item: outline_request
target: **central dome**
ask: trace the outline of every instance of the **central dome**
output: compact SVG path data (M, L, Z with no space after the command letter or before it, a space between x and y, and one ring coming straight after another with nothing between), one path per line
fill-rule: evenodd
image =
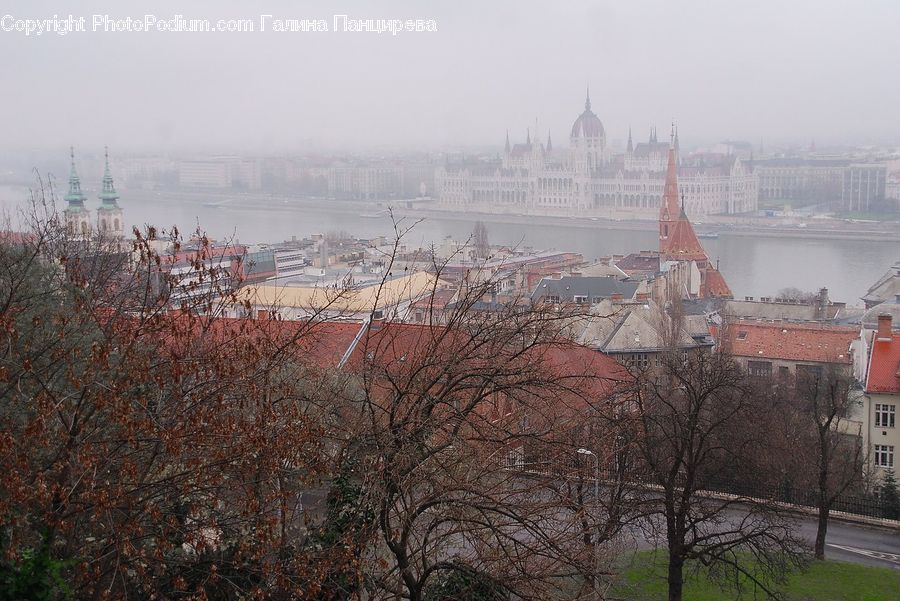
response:
M588 92L585 104L585 111L577 118L573 124L570 136L572 138L593 138L604 137L605 133L603 125L599 118L591 111L591 104Z

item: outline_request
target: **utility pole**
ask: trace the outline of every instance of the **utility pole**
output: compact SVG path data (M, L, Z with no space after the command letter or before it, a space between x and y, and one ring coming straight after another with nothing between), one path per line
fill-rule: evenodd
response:
M576 450L578 454L593 457L595 465L594 487L594 502L599 511L599 491L600 469L600 461L598 456L593 452L584 448L580 448ZM598 560L599 556L598 549L598 541L593 539L593 555L594 571L592 579L592 583L594 591L594 599L597 601L601 600L599 588L597 580L597 575L599 571Z

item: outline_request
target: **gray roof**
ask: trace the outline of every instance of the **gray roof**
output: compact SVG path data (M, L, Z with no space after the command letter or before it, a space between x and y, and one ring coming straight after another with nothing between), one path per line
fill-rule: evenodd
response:
M588 302L592 302L596 298L606 299L611 297L615 294L621 294L623 298L628 299L633 297L640 283L633 281L623 281L613 277L584 277L566 276L559 279L543 278L533 292L531 296L532 301L539 301L547 296L558 296L561 303L573 302L575 296L588 296Z
M615 304L609 301L604 302L592 308L592 318L585 322L576 339L579 343L606 353L656 352L665 348L662 319L665 319L660 308L652 302L645 304ZM689 315L684 317L684 322L678 337L677 346L681 348L689 348L701 346L712 346L713 342L705 318L701 315Z
M900 293L900 261L898 261L869 289L864 297L862 297L864 301L872 303L888 301L896 298Z

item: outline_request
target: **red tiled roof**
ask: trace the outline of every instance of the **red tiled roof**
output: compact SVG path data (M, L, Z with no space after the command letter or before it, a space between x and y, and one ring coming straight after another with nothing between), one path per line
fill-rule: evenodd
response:
M422 359L442 369L444 361L463 362L475 367L480 363L489 364L497 358L483 354L499 350L490 343L476 343L465 330L435 325L388 322L375 329L371 329L362 336L351 355L348 366L357 369L364 361L377 364L381 368L391 371L405 369L422 370ZM556 377L577 379L587 377L595 379L603 384L591 383L605 389L613 382L618 382L627 378L627 374L614 359L583 346L566 341L537 345L516 357L524 366L539 364Z
M728 324L724 332L725 347L735 356L827 363L851 364L850 345L859 334L855 328L830 326L815 324L803 324L780 322L758 322L736 321Z
M659 254L654 252L653 254L634 253L626 256L615 263L616 267L620 269L627 274L640 273L657 273L660 269L660 258Z
M697 237L692 225L682 211L680 217L675 221L669 223L668 236L660 239L660 252L667 258L674 260L685 260L708 261L708 257Z
M706 272L706 280L701 291L702 298L733 298L732 293L723 276L716 268L709 267Z
M229 347L236 344L270 345L283 345L293 341L296 346L297 356L308 365L324 369L337 366L346 351L351 345L361 326L359 322L333 321L313 322L298 320L249 319L173 315L168 322L162 340L169 351L180 353L187 341L194 339L203 340L212 346Z
M900 333L893 333L891 341L876 339L873 344L866 386L866 391L870 393L883 393L900 394Z

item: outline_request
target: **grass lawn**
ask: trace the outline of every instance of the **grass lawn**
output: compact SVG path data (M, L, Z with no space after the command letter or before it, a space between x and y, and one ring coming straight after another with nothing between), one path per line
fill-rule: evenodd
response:
M806 571L794 573L789 578L784 590L789 601L900 601L900 571L882 568L874 568L844 562L826 561L816 562ZM643 552L636 555L633 562L623 573L623 580L610 593L611 598L633 601L665 601L667 592L664 555L651 552ZM726 601L739 598L736 592L721 589L701 576L694 578L686 569L687 579L683 596L686 601ZM760 591L755 596L753 590L745 589L742 599L766 599Z

